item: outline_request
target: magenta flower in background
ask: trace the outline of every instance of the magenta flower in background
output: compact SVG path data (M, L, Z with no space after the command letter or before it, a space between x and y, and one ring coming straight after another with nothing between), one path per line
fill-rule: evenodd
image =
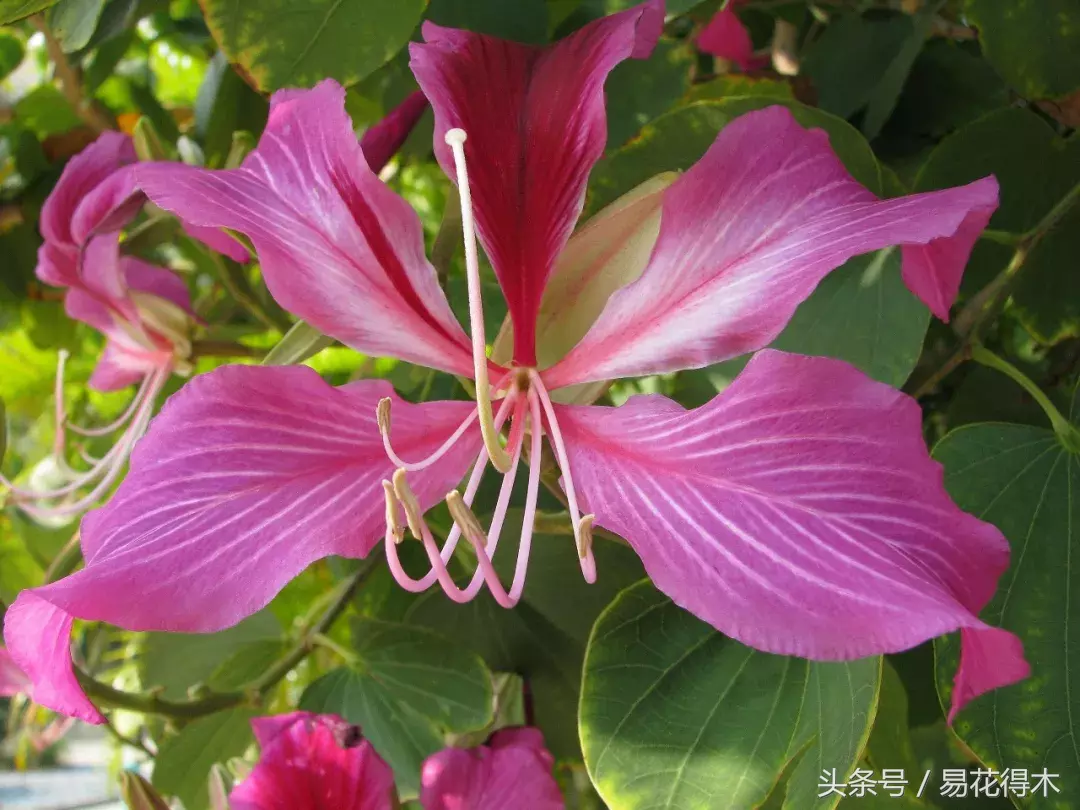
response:
M741 4L740 0L731 0L726 6L717 12L697 35L696 42L699 48L705 52L736 65L744 72L763 67L769 63L768 57L755 57L753 53L753 45L749 31L737 16L734 8Z
M0 697L10 697L26 690L29 685L29 681L26 676L13 660L8 652L4 647L0 647Z
M254 719L251 724L261 750L260 760L253 770L229 795L230 810L391 810L397 806L392 769L379 757L368 741L361 738L358 729L333 716L320 716L305 712Z
M534 728L517 728L497 731L487 744L473 749L448 748L428 758L422 768L420 802L424 810L505 810L510 807L530 810L562 810L566 805L552 773L554 759L545 747L541 732Z
M500 605L514 606L524 590L539 483L539 464L531 464L515 574L506 588L492 566L525 444L537 460L546 435L560 472L584 577L596 578L591 531L595 523L627 538L658 588L722 632L757 649L818 659L847 659L900 650L957 629L964 641L952 712L980 693L1028 674L1018 639L977 619L1008 563L1008 545L997 529L957 509L922 441L920 409L912 399L836 360L760 350L734 384L708 404L690 411L661 396L636 397L620 408L590 406L610 379L701 367L768 346L822 277L854 255L899 244L906 283L939 317L947 317L971 248L998 203L994 178L942 191L881 201L851 178L820 131L805 131L781 106L750 113L726 126L704 157L681 177L660 176L627 194L574 233L589 172L606 144L603 80L616 63L649 54L659 34L663 4L650 2L591 24L552 46L538 49L426 23L423 42L411 45L412 69L435 111L435 154L461 190L470 299L470 339L455 319L424 253L420 221L409 206L376 178L355 138L336 83L276 94L261 143L237 171L212 171L173 164L140 165L137 183L156 204L199 226L234 229L249 236L277 302L318 328L367 355L388 355L476 380L477 402L404 403L384 381L357 381L335 389L306 367L226 367L196 378L167 403L132 458L131 472L110 503L82 522L86 569L54 584L22 593L7 615L4 637L42 704L95 721L100 716L74 680L67 640L74 616L136 630L215 632L256 612L312 561L331 554L362 558L382 540L395 578L411 591L439 584L454 601L468 601L486 586ZM492 358L486 357L475 225L511 311ZM504 475L495 511L486 530L470 508L489 463ZM407 525L425 548L432 569L418 580L404 572L396 552ZM465 588L445 568L462 535L476 549L479 567ZM456 523L441 548L423 513L445 499Z

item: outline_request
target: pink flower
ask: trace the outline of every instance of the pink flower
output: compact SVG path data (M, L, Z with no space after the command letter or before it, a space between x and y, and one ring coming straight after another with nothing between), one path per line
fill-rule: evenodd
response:
M428 758L423 765L420 802L425 810L505 810L510 807L526 810L562 810L566 805L552 773L554 759L546 749L540 732L532 727L498 731L493 735L488 745L470 749L448 748Z
M358 730L333 716L317 716L303 711L291 714L254 719L252 726L261 749L260 760L250 775L233 790L229 798L230 810L391 810L396 807L393 773L368 742L360 738Z
M29 681L26 676L13 660L11 656L4 647L0 647L0 697L10 697L21 692L26 691Z
M107 337L105 349L88 383L98 391L114 391L139 383L138 391L127 409L111 424L89 428L67 423L63 387L66 352L60 354L55 390L56 428L52 466L61 484L42 489L16 487L0 475L0 484L12 490L15 504L38 520L66 520L88 509L105 495L122 472L133 445L145 433L155 401L171 374L190 371L190 332L195 320L185 283L169 270L120 254L120 231L138 212L144 199L134 189L135 150L129 137L109 131L70 161L42 209L40 228L46 240L40 250L37 275L44 282L65 289L65 309L70 317L87 323ZM67 431L86 436L120 435L103 458L84 457L88 468L78 471L67 464ZM242 250L237 242L216 229L192 228L197 234L224 249Z
M696 41L698 46L702 51L737 65L744 73L768 64L768 58L753 57L753 45L749 32L739 19L734 9L739 4L739 0L733 0L716 13L698 35Z
M978 619L1009 559L1001 532L955 507L923 445L919 405L840 361L761 350L729 389L692 412L661 396L637 397L618 409L588 405L610 379L700 367L768 346L822 277L854 255L899 244L907 283L939 316L946 317L971 247L998 203L994 178L943 191L881 201L851 178L820 131L804 131L782 107L750 113L726 126L701 161L678 179L663 175L624 196L573 235L590 170L605 148L603 82L623 58L647 56L660 31L662 4L650 2L591 24L548 48L535 48L429 24L412 48L412 69L435 110L435 154L461 189L470 299L471 340L455 319L424 253L420 220L368 167L343 109L344 91L332 82L275 96L266 133L239 170L219 172L171 164L139 166L139 184L157 204L199 225L240 230L252 240L274 298L297 315L366 355L387 355L475 379L478 402L405 403L382 381L359 381L334 389L307 367L226 367L196 378L166 405L132 458L131 472L110 503L82 522L87 566L67 579L22 594L8 612L4 636L42 704L89 719L99 716L74 679L66 640L74 616L137 630L216 631L256 612L312 561L331 554L361 558L382 540L394 575L410 591L439 584L454 601L468 601L486 586L501 605L513 606L524 590L539 483L539 464L530 466L516 572L506 588L492 566L521 458L539 459L546 435L560 472L584 578L596 578L591 529L598 524L627 538L659 589L725 634L758 649L819 659L847 659L900 650L950 631L962 630L963 650L952 707L1028 673L1017 638ZM492 359L486 358L474 225L498 276L512 316ZM495 512L486 531L470 508L489 461L504 476ZM396 554L406 526L422 541L432 568L418 580L403 571ZM463 589L445 567L462 536L476 549L479 568ZM423 514L444 499L456 522L441 548Z

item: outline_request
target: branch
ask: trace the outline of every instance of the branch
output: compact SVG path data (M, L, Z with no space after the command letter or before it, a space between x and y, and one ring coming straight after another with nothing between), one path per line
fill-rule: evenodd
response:
M205 357L262 357L265 353L265 349L250 347L236 342L209 340L194 340L192 344L192 358Z
M259 678L237 691L213 693L192 700L176 701L164 699L159 688L139 693L122 691L95 679L84 671L76 668L75 673L81 687L98 705L187 720L191 720L221 711L241 706L257 706L316 646L316 638L325 634L345 611L355 594L381 561L381 555L376 553L365 559L355 573L339 585L329 605L319 619L305 631L291 649Z
M953 328L960 340L958 345L935 370L912 391L912 397L920 398L933 391L944 378L965 361L971 359L973 347L980 342L986 329L1001 312L1032 252L1072 209L1080 199L1080 183L1078 183L1031 229L1017 238L1014 253L1003 271L970 300L953 319ZM999 232L992 232L992 241L1005 243Z
M47 25L43 15L38 14L31 17L30 21L44 36L48 55L54 65L55 75L60 83L61 90L82 121L97 132L102 132L116 128L116 122L108 111L95 99L86 97L82 83L81 71L70 63L61 45Z

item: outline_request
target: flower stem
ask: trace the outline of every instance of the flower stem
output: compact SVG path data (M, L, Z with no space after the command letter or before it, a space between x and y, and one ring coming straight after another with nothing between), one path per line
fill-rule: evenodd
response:
M240 706L261 704L271 690L293 670L317 646L318 642L343 614L359 589L383 559L381 553L373 552L360 566L354 574L339 585L332 600L318 620L309 627L289 650L259 678L236 691L209 694L193 700L175 701L162 698L159 689L138 693L122 691L99 681L77 667L75 671L81 687L98 704L137 712L190 720Z
M1074 453L1080 453L1080 431L1066 419L1046 395L1033 381L1017 368L980 344L976 344L972 347L971 356L976 362L1004 373L1025 389L1040 406L1048 417L1056 434L1065 446Z

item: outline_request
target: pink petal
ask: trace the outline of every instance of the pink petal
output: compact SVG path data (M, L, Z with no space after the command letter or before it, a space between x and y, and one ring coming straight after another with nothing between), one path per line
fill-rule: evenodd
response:
M371 170L378 173L399 150L428 107L428 101L421 91L414 91L380 122L369 128L364 134L360 142L361 148Z
M705 52L738 65L744 71L749 68L753 54L753 45L749 32L739 19L732 7L728 6L716 13L705 27L698 35L696 41L699 48Z
M130 137L117 132L105 132L93 143L69 161L56 185L41 210L40 228L46 242L71 245L80 242L72 236L72 224L78 207L93 190L122 167L135 162L136 156Z
M5 647L0 647L0 697L10 697L25 690L29 683L25 674L14 662Z
M500 730L492 738L489 745L470 749L448 748L428 758L422 768L421 804L427 810L505 810L509 808L527 808L531 810L563 810L565 803L552 773L554 759L546 749L540 732L532 728Z
M424 252L422 227L414 211L370 171L344 109L344 89L329 79L309 91L280 91L272 100L269 123L258 146L237 170L216 171L169 163L140 164L137 169L139 185L156 204L199 226L228 228L246 234L255 245L269 289L281 305L319 329L368 355L391 356L459 374L471 374L472 363L468 340L453 315Z
M366 740L347 748L342 741L345 724L339 719L298 712L292 714L254 720L252 724L262 750L258 765L229 796L231 810L378 810L390 810L396 806L393 772Z
M663 19L663 1L653 0L594 22L552 46L541 48L518 44L475 33L424 23L424 44L410 44L411 68L435 111L435 153L444 170L454 178L454 161L443 137L449 128L463 128L469 137L465 145L478 232L502 286L515 326L515 360L524 365L535 365L535 322L545 282L581 211L588 174L606 145L603 85L608 73L627 57L648 57L660 33Z
M334 389L309 368L226 366L195 378L167 402L133 452L130 473L107 505L85 516L81 529L86 568L57 583L22 593L7 613L5 632L11 654L33 680L35 701L90 720L96 712L81 694L72 676L67 636L72 616L138 630L210 632L229 627L265 606L282 587L313 561L332 554L360 558L382 539L386 511L381 481L393 472L376 425L375 410L380 398L394 396L389 383L364 380ZM394 447L411 457L427 456L448 439L475 406L465 401L416 405L394 402ZM460 479L480 448L479 430L474 425L439 462L409 478L425 509L440 500ZM51 640L47 651L40 650L42 637Z
M947 312L975 238L997 205L997 183L991 176L962 187L880 201L848 174L820 130L804 131L784 107L773 107L743 115L723 129L706 155L665 193L660 234L648 266L640 279L615 293L586 337L564 360L544 375L549 387L704 366L763 347L774 339L823 276L853 256L893 245L904 245L904 276L911 288L941 315Z
M94 390L108 392L121 390L139 382L148 374L161 366L147 359L144 353L132 349L124 343L111 339L106 345L88 381L89 387Z
M956 706L978 694L1023 678L1027 671L1018 639L977 619L1008 564L1008 544L996 528L959 510L944 492L941 467L930 459L922 438L920 409L914 400L838 361L765 350L756 355L735 382L711 402L690 412L662 397L633 398L622 408L560 406L559 415L577 491L603 526L626 538L641 557L654 584L678 603L729 636L764 651L827 660L843 660L906 649L943 633L964 629L963 663L957 677Z
M195 313L192 307L190 293L186 284L178 275L170 270L145 262L133 257L126 256L121 259L121 266L126 285L131 290L150 294L167 301L194 317Z
M216 252L226 256L236 262L245 263L251 258L246 248L236 239L220 229L195 225L188 222L181 221L181 225L189 235L209 247Z

